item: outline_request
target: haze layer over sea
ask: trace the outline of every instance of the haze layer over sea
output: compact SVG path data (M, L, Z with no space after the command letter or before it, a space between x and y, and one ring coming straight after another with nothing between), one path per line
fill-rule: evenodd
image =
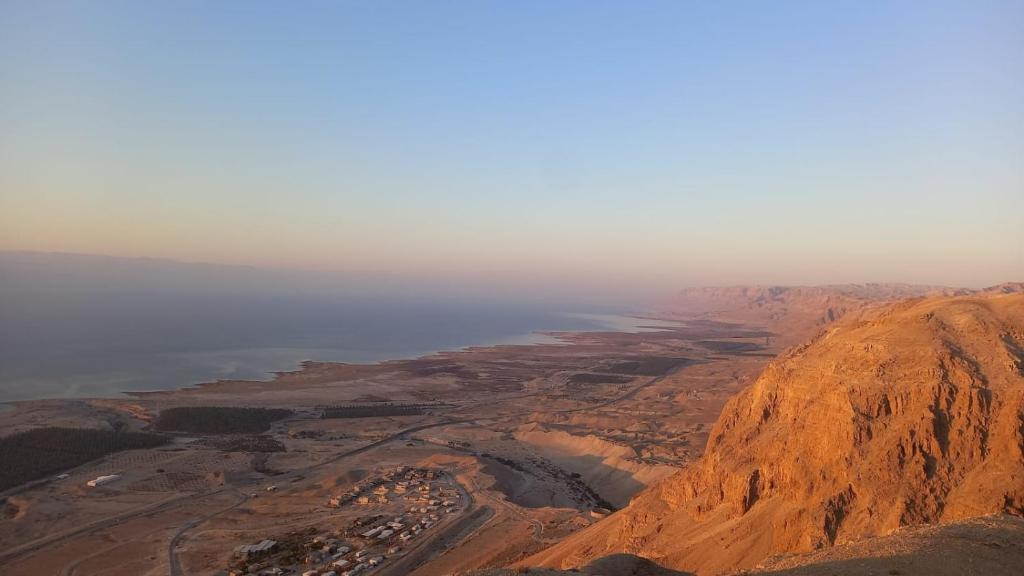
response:
M470 346L544 341L543 331L622 330L623 318L598 314L615 310L569 309L565 304L487 300L453 297L292 292L278 285L266 292L231 288L232 283L182 280L185 269L175 269L173 274L147 260L139 282L135 263L114 260L116 269L104 269L104 264L65 257L20 256L0 261L3 281L0 285L0 401L51 398L116 396L120 392L177 388L219 379L267 379L276 371L294 370L305 360L365 363L412 357Z

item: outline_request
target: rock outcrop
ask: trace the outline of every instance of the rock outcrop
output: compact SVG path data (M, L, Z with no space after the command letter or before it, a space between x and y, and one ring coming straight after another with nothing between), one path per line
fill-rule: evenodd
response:
M582 566L595 558L614 553L633 553L674 569L710 574L754 567L772 555L811 551L895 531L901 527L953 521L993 513L1024 515L1024 294L998 290L971 296L918 298L845 316L806 344L794 348L770 364L756 382L729 402L714 428L701 461L639 494L628 508L522 563L558 567Z
M850 576L883 575L970 576L1019 576L1024 566L1024 519L1008 515L991 515L945 524L904 528L888 536L870 538L805 554L789 555L772 559L765 566L754 571L735 572L734 576ZM569 571L531 567L526 573L535 576L569 576L582 574L589 576L693 576L688 573L669 569L632 555L618 554L598 559L577 570ZM472 576L514 576L525 572L507 569L492 569L473 573Z
M745 576L858 576L868 574L891 575L964 576L1018 576L1024 572L1024 518L1001 514L973 518L945 524L909 527L885 536L868 538L848 544L835 546L811 553L787 556L770 560L766 566Z

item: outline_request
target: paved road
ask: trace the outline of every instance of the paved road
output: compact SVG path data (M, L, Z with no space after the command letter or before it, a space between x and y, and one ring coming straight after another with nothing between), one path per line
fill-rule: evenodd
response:
M549 411L555 413L570 413L583 411L600 409L630 398L634 396L642 390L658 383L677 372L683 368L693 364L687 364L673 368L662 375L654 378L645 383L641 384L618 396L606 401L593 405L578 408Z
M447 516L442 523L431 528L432 535L428 536L421 531L420 537L413 541L412 545L407 547L403 555L395 561L387 564L378 571L377 576L403 576L411 572L430 558L436 553L439 542L447 536L457 535L463 529L458 527L474 514L479 513L474 497L450 472L445 473L461 495L460 510L457 516Z
M538 410L528 410L522 412L491 417L477 418L453 419L410 427L399 431L382 439L352 450L341 453L318 463L299 469L294 470L279 477L283 480L298 478L311 471L322 466L369 451L413 433L428 429L465 423L475 423L482 421L503 419L508 417L533 413ZM231 506L219 511L189 522L180 529L171 540L168 551L171 576L186 576L177 557L176 549L188 531L209 520L242 504L249 498L242 493L243 499ZM547 411L554 413L570 413L603 408L631 397L643 389L655 384L677 371L680 367L641 384L618 396L599 404L576 408ZM535 520L530 520L534 527L534 540L551 542L543 537L543 525ZM464 492L466 497L470 497L468 492Z
M184 573L181 568L179 559L174 551L187 531L220 514L236 508L246 502L250 497L246 494L238 490L233 490L238 494L239 499L229 506L200 518L194 519L183 525L174 535L169 543L168 552L169 569L171 576L180 576Z
M214 495L228 490L239 492L243 498L227 508L188 522L172 536L168 551L171 576L185 576L177 557L176 548L191 529L245 502L249 498L235 487L225 486L202 492L186 494L99 520L65 532L44 537L0 553L0 566L83 534L108 529L140 516L164 511L194 500ZM388 436L355 449L340 453L319 463L291 471L280 477L284 480L297 478L320 467L367 452L416 432L438 427L508 418L545 410L528 410L521 412L481 418L448 419L437 422L409 427ZM599 409L632 397L641 390L657 383L675 372L678 368L635 387L616 397L598 404L568 409L548 410L553 413L568 413Z
M201 495L187 494L175 497L128 511L111 517L106 518L63 532L38 539L0 553L0 565L7 563L38 551L43 548L83 534L110 528L128 520L144 515L163 511L174 507L186 501L204 495L209 495L215 492L210 492Z
M188 493L98 520L70 530L40 538L0 553L0 566L19 559L78 536L115 527L127 521L144 515L162 512L192 501L221 493L225 491L238 491L237 487L224 486L197 493ZM448 420L406 428L384 438L363 446L337 455L316 464L289 472L283 478L294 478L324 465L368 451L412 433L431 428L469 422L469 420ZM175 536L175 543L180 542L189 529L225 511L221 510L205 517L194 520L184 526ZM171 566L175 565L177 560L171 552Z
M110 546L104 548L94 549L88 555L80 556L73 562L64 566L60 572L60 576L73 576L80 566L85 563L96 558L109 554L118 549L132 546L137 543L133 540L127 540L118 542ZM157 537L165 531L164 527L159 527L144 534L135 534L136 538L141 538Z
M293 470L277 477L282 480L297 479L309 472L325 465L334 463L340 460L364 453L401 438L409 434L427 429L472 421L467 419L465 420L448 420L406 428L386 437L355 449L343 452L315 464L302 468ZM240 492L242 499L231 506L188 522L177 531L168 546L168 561L170 568L170 576L186 576L177 555L177 547L184 538L187 532L215 517L239 506L248 500L248 496Z

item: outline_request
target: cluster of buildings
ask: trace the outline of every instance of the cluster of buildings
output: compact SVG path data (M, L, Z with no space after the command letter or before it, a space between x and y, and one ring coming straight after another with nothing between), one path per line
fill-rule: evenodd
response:
M303 571L301 576L351 576L361 573L369 568L368 560L372 552L368 549L353 550L353 546L336 539L316 537L312 542L312 549L306 557L305 564L314 568Z
M244 568L223 572L227 576L282 576L286 575L319 576L355 576L382 564L387 556L397 555L402 551L398 548L392 547L386 552L368 547L360 549L339 539L317 536L299 544L300 548L307 551L299 566L284 566L280 560L289 556L280 543L273 540L264 540L258 543L239 546L235 550L236 557L246 564Z
M331 498L327 505L334 507L364 503L388 503L387 509L355 521L347 530L337 532L337 538L331 537L304 535L298 539L283 543L267 540L237 547L234 551L239 564L246 567L236 575L282 576L355 576L375 570L391 559L402 555L406 544L435 526L445 515L456 511L463 496L442 472L426 469L402 466L359 482L348 492Z
M255 544L247 544L236 547L235 551L235 555L246 559L251 558L273 551L277 546L277 542L273 540L269 540L265 539Z
M349 492L331 498L327 505L334 507L339 507L352 502L359 505L396 503L404 500L412 504L405 513L384 522L379 521L357 535L363 539L400 544L408 542L438 522L442 515L454 512L462 498L461 493L446 482L443 474L432 470L403 466L387 472L377 477L359 482Z
M431 492L431 485L442 477L441 473L432 470L402 466L388 471L381 475L358 482L348 491L342 494L331 497L328 502L328 506L337 508L353 502L362 505L377 504L386 504L414 492L427 493Z

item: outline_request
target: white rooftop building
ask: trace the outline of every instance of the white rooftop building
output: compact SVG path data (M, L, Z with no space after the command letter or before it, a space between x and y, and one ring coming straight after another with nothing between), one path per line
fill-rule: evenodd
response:
M120 478L121 476L117 474L110 475L106 475L100 476L94 479L87 482L87 486L91 487L95 487L112 482Z

